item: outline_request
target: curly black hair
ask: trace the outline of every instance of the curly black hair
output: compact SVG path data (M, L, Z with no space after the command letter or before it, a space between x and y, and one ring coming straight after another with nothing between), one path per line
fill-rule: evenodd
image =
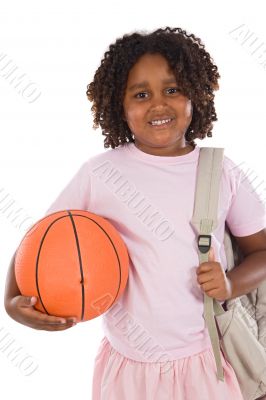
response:
M123 116L123 102L129 71L139 58L146 53L159 53L166 59L176 78L179 83L181 92L192 101L193 109L192 120L185 134L185 140L195 148L194 138L203 139L207 136L212 138L212 121L216 121L217 117L214 104L214 91L219 89L218 80L220 76L217 68L201 40L192 34L188 35L186 31L179 28L166 27L165 29L160 28L151 33L134 32L116 40L104 54L101 64L95 73L93 81L87 85L86 95L93 104L91 108L93 115L93 129L97 129L101 125L102 133L105 137L104 148L110 147L114 148L127 142L135 142L131 132Z

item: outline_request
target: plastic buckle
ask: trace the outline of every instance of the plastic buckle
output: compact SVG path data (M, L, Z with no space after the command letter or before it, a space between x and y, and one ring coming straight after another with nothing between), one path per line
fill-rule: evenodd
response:
M201 253L206 253L210 250L211 244L211 235L199 235L198 238L198 247Z

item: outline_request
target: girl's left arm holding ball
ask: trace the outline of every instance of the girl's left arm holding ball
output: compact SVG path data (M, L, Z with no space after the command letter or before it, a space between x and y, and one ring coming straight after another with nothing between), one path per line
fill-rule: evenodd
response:
M5 309L8 315L17 322L37 330L58 331L67 329L75 325L75 318L63 318L47 315L34 309L34 305L37 299L36 297L32 298L33 297L22 296L16 282L14 267L16 251L11 260L6 279L4 302Z

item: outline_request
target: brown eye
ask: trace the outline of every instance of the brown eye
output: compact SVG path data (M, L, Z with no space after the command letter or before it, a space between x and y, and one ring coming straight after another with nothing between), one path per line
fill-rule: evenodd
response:
M175 93L179 91L178 88L170 88L166 90L175 90Z
M134 97L139 98L144 98L142 97L137 97L141 94L145 94L147 92L139 92L141 93L137 93Z

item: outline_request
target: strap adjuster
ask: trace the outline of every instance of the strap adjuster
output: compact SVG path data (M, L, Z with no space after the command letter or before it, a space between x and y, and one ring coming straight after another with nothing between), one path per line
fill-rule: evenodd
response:
M198 247L201 253L206 253L210 250L211 244L211 235L199 235L198 238Z

